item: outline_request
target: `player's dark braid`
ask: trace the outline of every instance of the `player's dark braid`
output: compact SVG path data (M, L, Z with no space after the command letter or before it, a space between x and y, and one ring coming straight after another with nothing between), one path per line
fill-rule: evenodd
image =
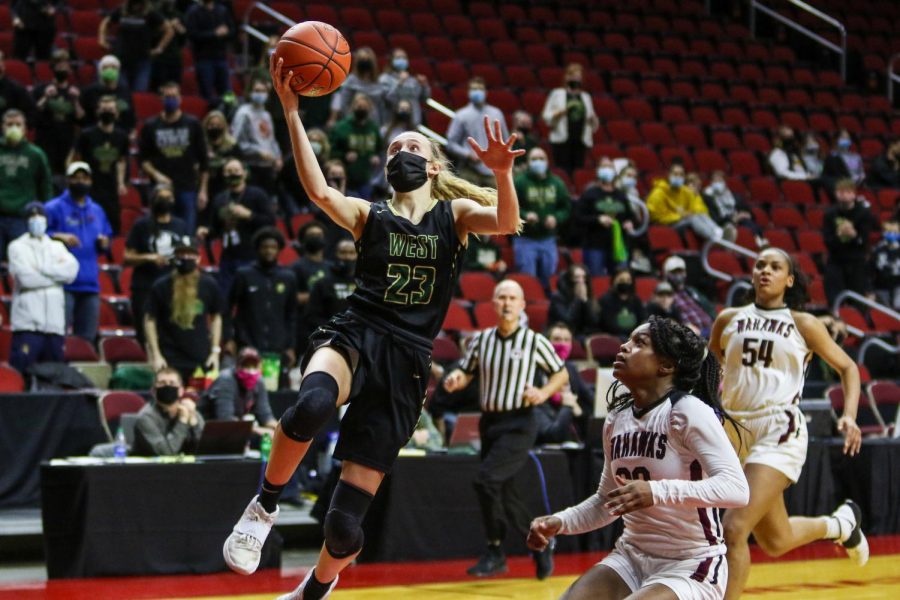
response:
M784 295L784 301L787 306L794 310L803 310L809 300L808 285L808 278L805 273L800 270L797 261L792 257L788 255L790 272L794 277L794 282L792 287L786 289Z

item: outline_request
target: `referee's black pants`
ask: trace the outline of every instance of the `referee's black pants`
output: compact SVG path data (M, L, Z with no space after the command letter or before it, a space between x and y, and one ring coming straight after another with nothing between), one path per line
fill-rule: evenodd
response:
M523 537L527 535L532 516L520 496L514 484L514 477L523 468L536 441L537 433L537 423L531 408L496 413L484 412L480 420L481 452L481 463L474 484L479 501L486 535L489 541L501 541L505 538L507 530L511 528Z

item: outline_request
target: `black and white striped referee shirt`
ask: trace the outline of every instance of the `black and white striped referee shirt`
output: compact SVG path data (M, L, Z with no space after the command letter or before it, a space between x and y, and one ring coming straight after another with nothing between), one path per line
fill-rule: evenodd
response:
M550 375L566 368L546 337L526 327L520 326L515 332L505 338L500 335L496 327L481 331L473 338L459 367L468 374L473 374L477 368L480 372L480 400L482 412L499 412L524 408L523 393L528 384L534 385L535 370L539 367Z

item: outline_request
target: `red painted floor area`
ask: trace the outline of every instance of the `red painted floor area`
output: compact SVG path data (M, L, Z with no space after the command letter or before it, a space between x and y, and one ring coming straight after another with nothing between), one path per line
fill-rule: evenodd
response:
M139 600L151 598L278 593L292 589L305 573L305 568L282 571L272 570L262 571L250 577L244 577L229 573L220 574L65 580L30 583L0 584L0 598L23 600L103 600L109 598ZM365 564L352 567L341 575L341 589L389 585L461 581L470 579L464 570L473 563L473 559L448 561ZM580 574L603 557L604 553L582 553L578 554L561 554L556 557L555 575ZM819 542L797 550L776 560L781 561L836 558L844 556L842 550L830 542ZM880 536L869 538L871 555L900 554L900 536ZM511 557L508 562L510 571L503 578L533 577L533 565L529 557ZM753 562L775 562L753 546Z

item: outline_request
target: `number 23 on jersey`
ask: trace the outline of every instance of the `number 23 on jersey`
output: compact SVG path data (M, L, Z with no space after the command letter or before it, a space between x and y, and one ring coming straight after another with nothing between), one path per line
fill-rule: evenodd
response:
M400 263L389 263L386 274L391 283L385 291L384 301L403 305L414 304L429 304L433 294L436 276L436 270L433 266L418 265L414 267Z

